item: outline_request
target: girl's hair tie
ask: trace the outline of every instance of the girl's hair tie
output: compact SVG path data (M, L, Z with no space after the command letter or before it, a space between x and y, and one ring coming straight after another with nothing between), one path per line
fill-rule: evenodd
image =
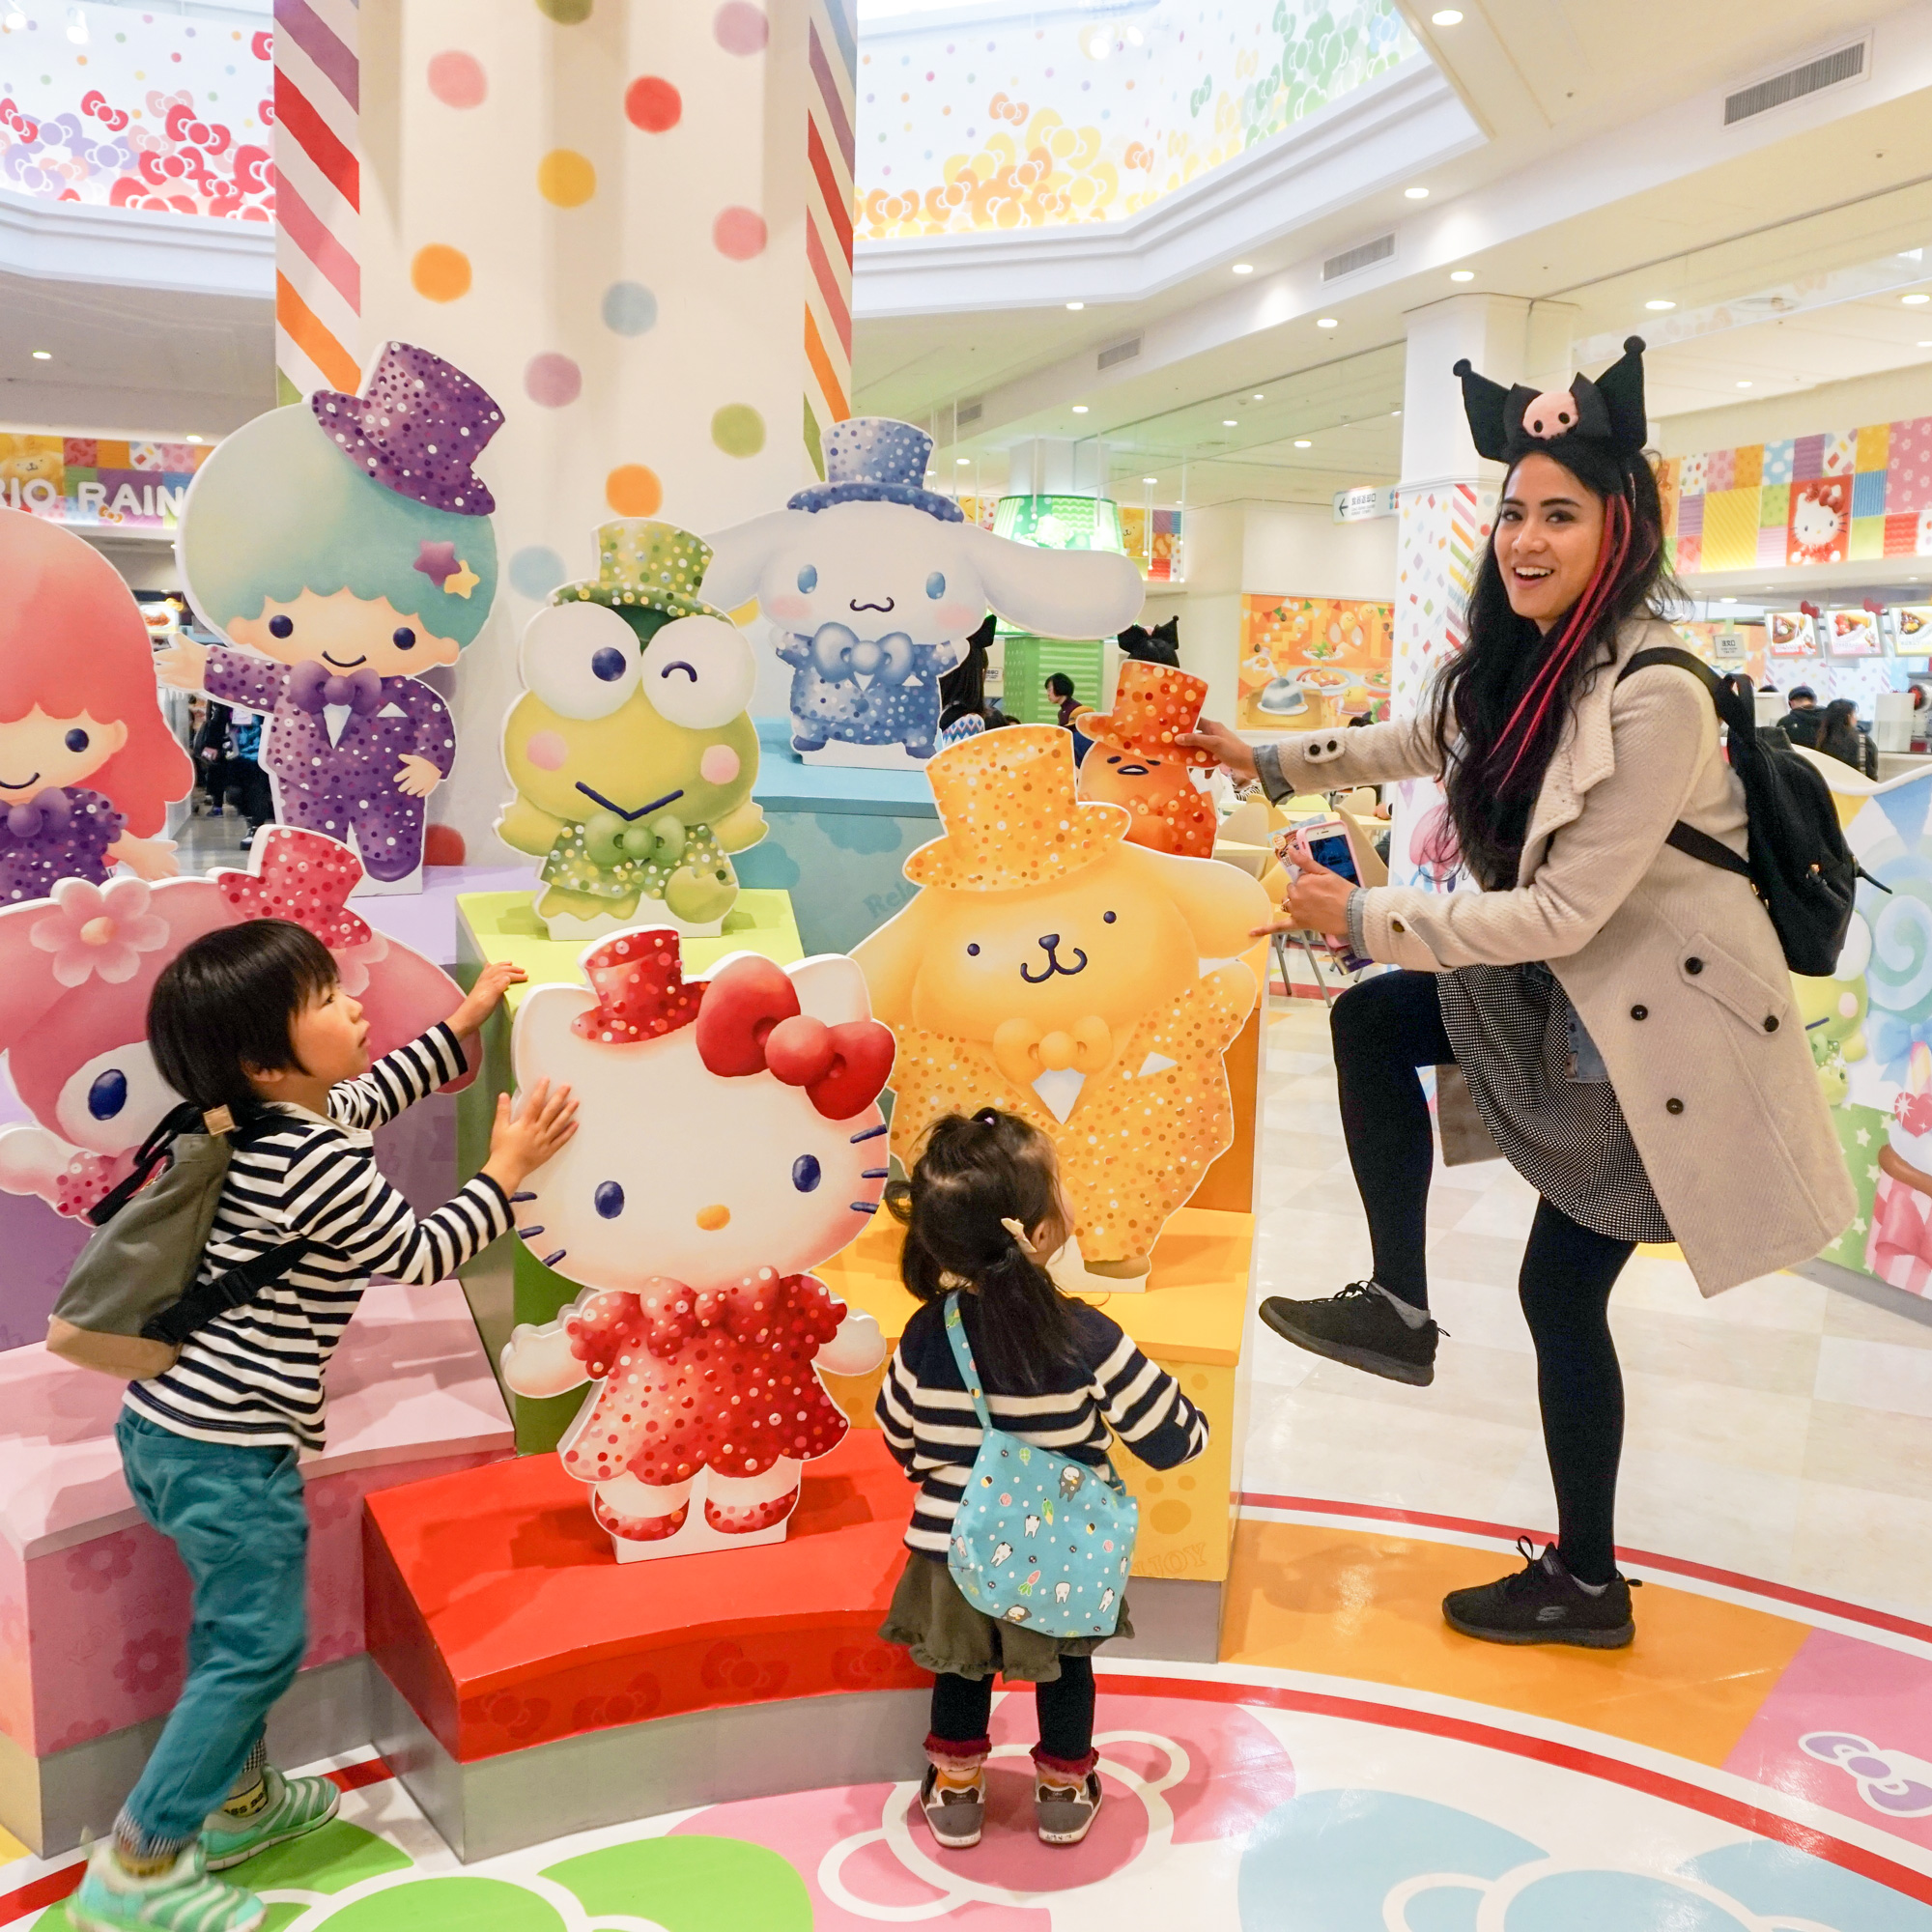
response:
M1037 1259L1036 1251L1022 1223L1016 1217L1002 1217L1001 1225L1009 1235L1020 1251L1030 1259Z
M992 1128L998 1126L998 1115L995 1109L987 1107L973 1116L974 1122L983 1127Z

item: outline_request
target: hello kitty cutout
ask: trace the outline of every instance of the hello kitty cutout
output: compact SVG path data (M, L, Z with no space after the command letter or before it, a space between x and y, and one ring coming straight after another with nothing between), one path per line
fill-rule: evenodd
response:
M502 1354L503 1380L517 1395L550 1398L592 1380L597 1386L558 1447L567 1471L591 1488L590 1508L624 1561L782 1541L806 1463L834 1449L849 1428L815 1371L858 1376L875 1368L886 1352L873 1319L849 1312L807 1270L847 1246L877 1209L887 1176L886 1128L877 1100L892 1067L893 1035L871 1019L864 979L849 957L823 954L785 970L757 954L731 955L705 980L684 980L676 930L659 925L613 935L582 955L586 986L541 985L524 1001L512 1034L517 1083L568 1082L581 1102L580 1134L526 1183L517 1234L549 1264L584 1286L576 1302L549 1326L519 1325Z
M268 916L293 920L328 947L345 990L362 1004L371 1025L371 1056L389 1052L453 1012L463 996L456 982L426 957L375 931L344 903L363 875L355 854L321 834L271 826L255 839L248 869L161 880L64 878L46 898L0 909L0 1042L15 1091L35 1120L0 1129L0 1191L41 1197L64 1216L81 1217L131 1170L133 1151L180 1098L162 1080L146 1042L147 1003L161 970L192 940L219 927Z

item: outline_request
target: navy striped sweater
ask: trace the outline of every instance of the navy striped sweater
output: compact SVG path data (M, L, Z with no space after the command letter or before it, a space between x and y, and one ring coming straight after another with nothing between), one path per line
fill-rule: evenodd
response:
M1115 1321L1087 1303L1073 1301L1076 1358L1046 1373L1040 1392L1016 1396L984 1389L994 1426L1058 1454L1096 1466L1106 1463L1111 1431L1143 1462L1159 1470L1198 1458L1208 1444L1208 1421L1186 1399L1173 1378L1148 1360ZM944 1328L943 1303L923 1304L910 1319L884 1379L874 1410L890 1449L920 1492L904 1540L908 1548L944 1560L952 1522L983 1435ZM977 1339L977 1307L971 1295L961 1295L968 1340L984 1369Z
M419 1284L443 1279L511 1227L512 1208L496 1180L479 1174L441 1208L421 1219L376 1167L370 1132L464 1071L463 1051L449 1027L440 1024L329 1092L329 1120L291 1104L279 1107L287 1123L235 1150L196 1282L205 1282L298 1236L317 1244L289 1274L189 1336L175 1365L162 1376L129 1384L124 1406L148 1421L185 1437L233 1446L320 1449L324 1442L326 1367L373 1274Z

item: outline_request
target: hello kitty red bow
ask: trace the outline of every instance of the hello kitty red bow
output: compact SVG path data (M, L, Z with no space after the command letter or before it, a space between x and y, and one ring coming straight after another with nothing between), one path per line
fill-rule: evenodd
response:
M242 921L276 917L301 925L332 952L342 952L365 945L373 934L365 922L346 906L347 897L363 877L360 862L348 847L321 834L276 825L259 834L252 848L250 871L218 871L214 880L225 901Z
M724 969L705 987L696 1021L696 1045L708 1070L723 1077L742 1077L768 1070L783 1084L804 1089L821 1117L836 1121L849 1120L876 1100L890 1073L895 1049L891 1029L871 1019L830 1025L802 1013L792 980L772 961L753 957L741 959Z

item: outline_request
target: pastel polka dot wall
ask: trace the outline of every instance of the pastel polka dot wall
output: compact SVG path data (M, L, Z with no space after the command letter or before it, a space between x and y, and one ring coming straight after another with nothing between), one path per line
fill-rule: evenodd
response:
M822 0L803 0L787 25L769 0L711 0L670 9L631 0L362 0L361 26L396 51L392 73L363 77L361 179L360 315L350 351L359 359L384 338L419 342L474 375L503 404L506 421L489 456L505 576L497 614L465 662L454 699L460 728L493 743L514 691L514 638L581 554L585 532L612 517L664 517L697 531L724 527L781 504L818 474L823 432L849 411L850 36ZM478 760L444 789L471 855L508 861L491 833L504 780Z

